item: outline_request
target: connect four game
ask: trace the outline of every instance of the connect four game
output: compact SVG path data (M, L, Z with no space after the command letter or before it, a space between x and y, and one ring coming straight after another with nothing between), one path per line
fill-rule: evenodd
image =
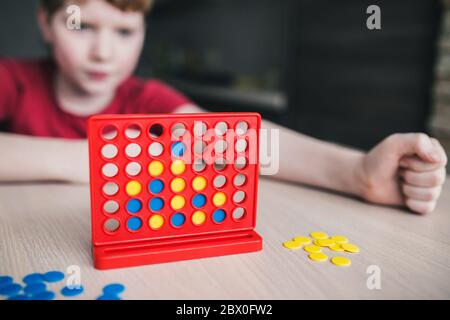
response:
M92 237L94 265L98 269L107 269L258 251L262 249L262 238L255 232L258 179L258 167L260 115L256 113L205 113L201 114L103 115L91 117L88 125L89 141Z

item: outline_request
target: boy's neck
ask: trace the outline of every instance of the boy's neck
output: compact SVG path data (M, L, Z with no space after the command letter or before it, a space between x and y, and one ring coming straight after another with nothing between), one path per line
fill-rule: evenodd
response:
M84 92L75 86L58 72L55 76L55 96L60 108L69 113L79 116L87 116L99 113L109 105L113 99L115 94L114 92L103 94L91 95Z

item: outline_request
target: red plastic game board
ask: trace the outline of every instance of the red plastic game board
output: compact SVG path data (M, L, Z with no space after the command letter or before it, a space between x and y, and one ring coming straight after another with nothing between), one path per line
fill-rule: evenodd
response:
M206 113L200 114L107 115L90 117L89 124L90 180L93 254L95 268L106 269L257 251L262 249L262 238L255 232L258 179L258 166L260 115L256 113Z

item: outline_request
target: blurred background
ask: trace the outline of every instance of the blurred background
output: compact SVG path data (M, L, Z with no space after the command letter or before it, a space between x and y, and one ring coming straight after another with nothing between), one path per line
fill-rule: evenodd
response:
M395 132L424 131L436 136L450 149L450 0L394 0L376 1L354 0L158 0L148 19L148 31L146 44L137 73L141 76L161 78L176 87L200 105L212 111L258 111L265 117L288 127L319 138L367 150L388 135ZM37 1L1 0L0 5L0 55L16 57L44 57L47 51L40 37L35 16ZM371 3L381 7L381 30L368 30L366 26L366 9Z

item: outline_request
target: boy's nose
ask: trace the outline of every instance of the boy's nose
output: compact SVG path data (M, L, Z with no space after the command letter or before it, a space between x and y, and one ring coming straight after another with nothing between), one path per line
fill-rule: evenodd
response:
M93 60L98 61L107 61L111 59L113 54L113 46L112 39L110 35L107 31L99 31L92 45L91 56Z

